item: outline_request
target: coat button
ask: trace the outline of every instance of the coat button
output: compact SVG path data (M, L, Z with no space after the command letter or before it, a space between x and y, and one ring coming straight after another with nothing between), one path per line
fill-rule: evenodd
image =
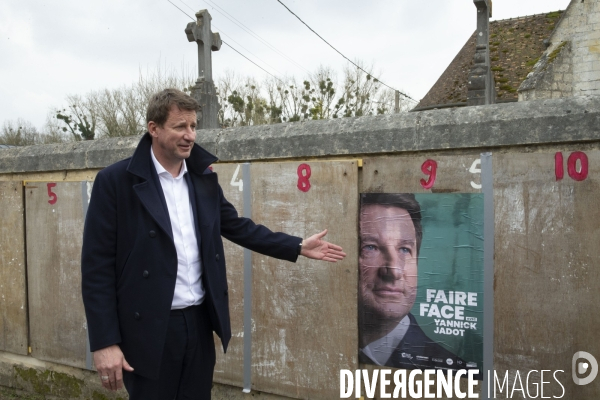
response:
M154 230L150 230L149 232L149 236L152 238L156 237L156 232Z
M149 274L150 273L146 270L142 272L144 273L142 274L143 278L148 278Z
M219 254L216 254L216 258L215 256L217 262L218 260L219 262Z
M225 289L224 294L224 296L228 296L228 289Z
M135 312L134 317L137 321L138 320L141 318L139 313L137 312Z

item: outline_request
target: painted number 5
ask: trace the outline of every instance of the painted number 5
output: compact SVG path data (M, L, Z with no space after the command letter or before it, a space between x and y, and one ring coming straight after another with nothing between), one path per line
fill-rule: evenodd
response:
M481 172L481 159L474 160L469 170L470 173L476 174L480 174ZM476 189L481 189L483 185L479 184L478 184L473 181L469 182L473 188Z
M49 204L54 205L57 201L57 194L53 192L52 193L52 188L56 187L57 184L55 183L47 183L47 192L50 199L48 201Z

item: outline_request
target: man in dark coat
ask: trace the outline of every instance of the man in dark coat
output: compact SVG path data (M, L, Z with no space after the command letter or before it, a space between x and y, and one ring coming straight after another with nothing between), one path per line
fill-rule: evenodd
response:
M215 352L212 331L218 333L225 351L231 336L225 261L221 236L259 253L294 262L299 255L334 262L346 256L340 247L322 240L325 231L305 239L271 231L239 216L235 209L224 197L216 176L208 167L218 159L195 143L197 101L176 89L167 89L153 96L148 107L147 117L148 129L131 158L116 163L99 172L95 180L85 223L82 254L82 291L94 361L104 388L118 390L124 382L131 399L209 399L215 360Z
M359 360L364 363L400 368L426 368L467 369L465 362L450 351L426 336L410 311L414 304L417 292L418 256L423 235L420 206L413 194L399 193L366 193L361 195L359 268L360 272L359 291L359 329L360 343Z

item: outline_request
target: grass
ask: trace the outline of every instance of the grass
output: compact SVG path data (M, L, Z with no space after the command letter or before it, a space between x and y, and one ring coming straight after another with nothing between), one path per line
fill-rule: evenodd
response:
M540 57L533 59L526 62L526 66L531 67L535 66L535 64L539 61Z
M557 11L556 12L552 12L547 14L546 17L550 19L555 19L560 17L562 13L563 12Z
M11 388L0 386L0 400L44 400L44 396L28 393Z
M498 88L501 90L507 91L508 92L513 93L517 91L518 90L509 85L502 85Z
M566 41L563 41L554 51L549 54L548 58L548 62L551 64L561 51L562 49L567 43Z

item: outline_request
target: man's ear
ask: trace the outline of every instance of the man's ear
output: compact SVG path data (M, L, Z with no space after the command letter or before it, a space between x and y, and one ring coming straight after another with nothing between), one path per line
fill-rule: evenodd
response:
M157 131L158 125L153 121L149 121L147 127L148 125L148 131L150 135L154 138L158 137L158 133Z

